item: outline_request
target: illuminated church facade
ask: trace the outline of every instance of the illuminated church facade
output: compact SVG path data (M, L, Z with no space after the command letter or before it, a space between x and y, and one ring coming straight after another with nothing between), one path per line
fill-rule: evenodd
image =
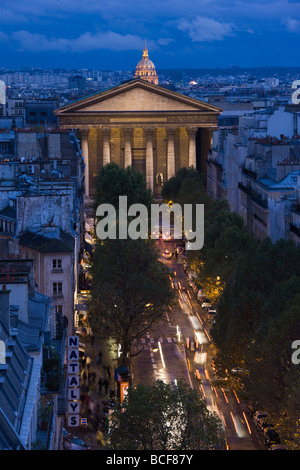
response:
M145 41L145 46L143 52L143 56L141 60L137 64L134 76L134 78L140 78L156 85L158 85L158 76L155 67L153 63L149 58L149 56L148 51L146 47L146 43Z

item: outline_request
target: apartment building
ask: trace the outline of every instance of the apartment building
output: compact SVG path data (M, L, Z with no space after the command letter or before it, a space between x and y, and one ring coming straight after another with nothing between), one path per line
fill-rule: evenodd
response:
M241 111L238 117L238 126L231 115L231 123L228 114L226 125L220 126L218 130L214 133L213 146L207 161L207 189L210 195L218 200L227 199L231 210L240 214L249 230L254 233L257 238L263 239L269 236L273 242L280 238L295 238L295 232L293 236L289 227L299 227L298 218L292 213L297 205L297 196L300 185L299 173L300 169L300 138L298 134L299 124L299 106L290 105L274 109L270 108L258 111ZM292 224L291 219L297 220L297 224Z
M61 400L64 395L63 368L63 363L65 343L65 330L63 322L59 320L52 306L51 298L40 293L36 290L34 280L34 262L30 259L22 259L18 252L18 245L14 240L1 240L0 241L0 347L1 351L0 360L0 450L32 450L36 449L55 450L60 449L62 440L62 428L65 409L61 407ZM60 352L60 358L59 367L52 369L52 375L47 369L47 360L54 351Z
M34 259L35 284L41 293L52 298L56 311L66 317L72 335L74 324L74 305L76 305L81 265L80 260L84 247L84 165L77 140L73 134L68 132L45 132L40 133L22 130L14 132L14 146L0 160L0 238L11 238L19 241L20 256Z

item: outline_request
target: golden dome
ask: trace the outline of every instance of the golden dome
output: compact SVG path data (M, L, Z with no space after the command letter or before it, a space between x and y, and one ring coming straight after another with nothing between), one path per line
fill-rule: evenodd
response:
M145 46L143 51L143 55L142 59L138 62L135 72L134 77L135 78L141 77L140 78L150 82L151 83L158 84L158 78L155 67L153 63L149 58L148 49L147 51L146 44L146 40L145 42Z

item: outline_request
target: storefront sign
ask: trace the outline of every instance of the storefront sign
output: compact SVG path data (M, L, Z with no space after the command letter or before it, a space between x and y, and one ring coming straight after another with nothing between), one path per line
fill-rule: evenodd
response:
M121 404L127 396L128 394L129 382L121 382L120 385L120 396Z
M68 386L68 405L67 409L68 421L68 427L78 427L80 424L80 407L79 394L80 381L79 352L79 336L69 336L67 339L67 364Z

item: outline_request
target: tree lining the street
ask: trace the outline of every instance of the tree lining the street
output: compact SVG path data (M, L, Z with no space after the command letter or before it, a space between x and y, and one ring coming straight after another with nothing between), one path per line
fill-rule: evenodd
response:
M111 337L116 343L121 345L120 365L130 365L130 359L134 352L132 346L137 342L157 323L165 319L165 313L175 297L171 288L169 271L159 259L159 253L152 239L119 239L115 239L107 238L103 240L97 239L95 248L91 258L91 267L90 271L92 280L91 291L91 299L89 307L89 320L93 329L104 337ZM127 205L142 204L148 209L149 225L150 223L150 209L153 198L151 191L147 189L144 176L131 167L124 169L120 168L116 163L110 163L102 168L98 175L94 207L103 204L110 204L116 209L116 234L119 224L119 196L127 196ZM128 216L127 221L127 229L132 220Z
M142 173L136 171L133 167L129 166L125 169L122 168L114 162L112 162L103 167L98 174L96 182L96 191L94 205L95 210L100 205L105 203L113 205L117 210L119 203L119 196L127 196L128 206L137 203L143 204L149 211L153 198L151 190L147 189L145 179Z
M152 241L139 239L135 240L108 240L97 243L91 261L91 273L92 277L91 300L89 310L90 323L93 329L104 336L113 338L117 344L121 344L121 350L120 365L129 365L133 343L141 338L158 322L165 319L164 315L173 300L174 296L170 281L169 271L159 259L159 254Z
M186 383L180 380L176 386L159 381L155 381L149 388L139 383L136 388L130 387L125 402L113 411L111 421L109 439L111 448L115 450L175 450L179 451L196 450L219 450L225 448L224 434L221 421L216 415L209 412L204 400L200 398L199 394L195 389L191 389Z

